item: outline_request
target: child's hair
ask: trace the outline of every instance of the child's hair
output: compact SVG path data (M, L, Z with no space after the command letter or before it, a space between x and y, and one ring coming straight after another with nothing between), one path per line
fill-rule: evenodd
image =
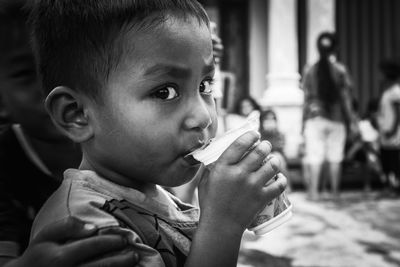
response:
M399 59L395 59L389 58L391 59L387 59L381 60L381 62L379 64L379 68L384 77L390 81L394 81L398 79L400 76L400 61Z
M257 102L253 97L249 96L245 96L245 97L239 99L236 104L235 108L235 112L238 114L241 114L241 106L244 101L249 101L251 104L254 110L256 110L260 111L261 109L260 105Z
M47 95L54 87L62 85L69 87L74 90L78 90L98 100L99 92L105 85L110 74L117 68L121 61L134 47L125 47L124 38L129 31L143 32L153 30L164 23L169 15L175 16L186 19L192 16L198 20L199 24L204 23L209 27L209 19L203 7L195 0L62 0L36 0L33 5L29 24L32 26L33 44L38 63L38 69L42 77L43 87Z

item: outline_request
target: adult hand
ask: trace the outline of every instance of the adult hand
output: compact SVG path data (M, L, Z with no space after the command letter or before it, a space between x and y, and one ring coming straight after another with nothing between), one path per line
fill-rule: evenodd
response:
M84 267L107 266L134 266L139 260L138 254L128 245L128 241L121 235L115 234L97 235L97 230L94 225L85 223L73 217L69 217L52 224L44 228L32 241L22 256L6 264L5 267L20 267L24 266L37 267L44 267L51 266L64 267L77 266Z

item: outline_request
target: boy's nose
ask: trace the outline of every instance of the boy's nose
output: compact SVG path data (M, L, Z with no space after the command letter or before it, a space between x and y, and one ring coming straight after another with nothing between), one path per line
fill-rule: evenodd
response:
M212 123L212 120L211 111L207 104L202 100L198 101L197 101L188 106L188 111L184 123L185 128L188 130L194 129L201 130L208 128Z

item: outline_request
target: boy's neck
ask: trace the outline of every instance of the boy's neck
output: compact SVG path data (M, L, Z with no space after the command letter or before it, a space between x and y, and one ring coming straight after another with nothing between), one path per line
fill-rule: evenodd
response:
M90 170L95 172L99 176L116 184L126 187L132 188L137 190L143 193L148 196L157 195L157 188L156 184L150 183L141 182L136 179L129 178L108 168L104 168L103 166L95 165L91 164L89 160L83 155L82 161L79 167L80 170Z

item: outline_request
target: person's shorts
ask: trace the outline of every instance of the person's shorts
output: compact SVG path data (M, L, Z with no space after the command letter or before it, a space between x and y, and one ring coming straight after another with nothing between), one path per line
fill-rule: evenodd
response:
M319 164L325 161L332 163L339 163L343 161L346 136L346 131L344 123L333 121L320 117L315 117L306 121L304 131L305 151L303 162L310 164Z

